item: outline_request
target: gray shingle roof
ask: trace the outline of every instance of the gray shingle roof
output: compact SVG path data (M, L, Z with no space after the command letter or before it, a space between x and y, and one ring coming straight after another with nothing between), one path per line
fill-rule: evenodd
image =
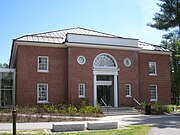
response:
M61 30L47 32L23 36L16 39L18 41L23 41L36 42L53 43L64 43L66 39L66 35L69 34L90 35L88 36L110 37L115 38L123 38L118 36L117 36L100 32L83 28L77 27L75 28L73 28ZM164 47L151 44L139 41L138 42L138 47L139 47L144 50L161 51L169 51L169 49L165 48Z
M15 40L24 41L40 42L57 43L62 43L64 42L66 38L66 34L69 33L73 34L88 35L96 36L109 37L118 37L118 36L113 35L100 32L95 31L82 28L78 27L76 28L75 28L60 30L54 31L42 33L30 35L26 35L18 38Z
M138 43L138 47L143 48L141 49L146 50L159 51L171 51L169 49L159 45L154 45L152 44L139 41Z

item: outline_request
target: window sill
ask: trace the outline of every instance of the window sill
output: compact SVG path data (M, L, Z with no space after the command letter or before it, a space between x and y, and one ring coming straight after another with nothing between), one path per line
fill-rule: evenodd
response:
M87 98L84 96L79 96L79 98Z
M159 76L156 74L149 74L149 76Z
M132 96L130 95L126 95L126 98L132 98Z
M150 101L159 101L156 99L150 99Z
M36 103L41 104L49 103L51 102L45 101L39 101Z
M49 71L42 70L38 70L37 72L42 73L49 73Z

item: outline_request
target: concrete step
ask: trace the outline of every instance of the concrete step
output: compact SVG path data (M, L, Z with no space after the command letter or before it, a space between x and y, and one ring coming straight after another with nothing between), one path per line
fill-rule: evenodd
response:
M107 116L107 115L110 116L125 115L138 115L141 113L133 107L117 107L119 108L108 107L108 110L107 107L101 107L100 109L103 114Z

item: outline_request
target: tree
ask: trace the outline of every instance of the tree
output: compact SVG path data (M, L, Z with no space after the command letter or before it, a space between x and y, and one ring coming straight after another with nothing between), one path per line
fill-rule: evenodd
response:
M10 66L8 64L4 63L2 63L4 64L0 63L0 68L8 68Z
M160 30L168 30L174 28L179 27L179 32L180 30L180 0L158 0L161 2L156 4L160 7L160 13L156 13L154 14L154 18L152 18L154 22L155 23L148 23L147 25Z
M166 39L162 41L162 44L166 46L167 47L172 50L172 53L170 61L171 65L171 84L172 88L171 86L172 99L172 103L179 103L180 101L180 38L179 34L174 33L170 33L163 36L165 37L162 38Z
M168 34L163 35L163 38L166 39L162 41L162 44L172 50L171 61L170 59L171 65L171 83L172 99L172 103L180 103L180 0L159 0L159 3L156 4L160 7L160 9L159 13L155 13L153 18L151 19L155 22L153 23L148 23L147 25L153 28L157 28L156 29L168 31L169 30L173 30L173 31L168 33Z

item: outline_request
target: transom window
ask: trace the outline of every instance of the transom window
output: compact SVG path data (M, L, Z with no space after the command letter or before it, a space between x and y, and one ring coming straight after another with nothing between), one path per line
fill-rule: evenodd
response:
M112 81L113 80L113 76L111 75L98 75L97 77L97 81Z
M48 57L46 56L38 56L38 72L48 72Z
M38 84L37 85L37 102L40 103L48 102L48 84L44 83L40 83Z
M84 83L80 83L78 84L79 94L79 98L85 98L85 84Z
M107 67L117 67L117 65L115 61L111 55L103 53L103 54L98 55L95 59L93 65L95 67L102 67L100 68L104 67L106 68Z
M150 101L157 101L158 100L157 97L157 85L151 85L149 86L150 92Z
M156 62L149 62L149 75L157 75Z
M125 87L126 97L131 97L131 84L126 84Z

